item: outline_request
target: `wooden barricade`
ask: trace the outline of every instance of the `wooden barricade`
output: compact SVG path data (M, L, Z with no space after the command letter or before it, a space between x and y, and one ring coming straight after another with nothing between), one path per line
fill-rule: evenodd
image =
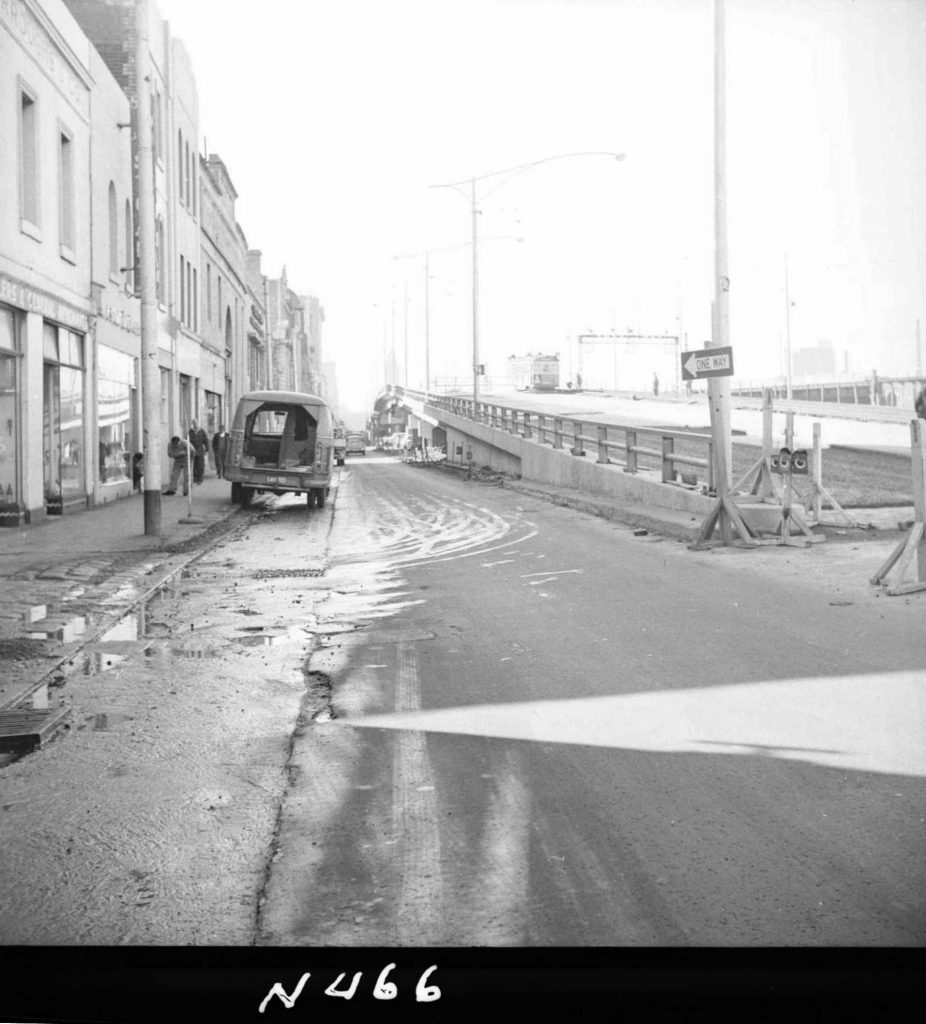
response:
M884 586L887 594L893 596L926 590L926 420L916 419L911 422L911 444L914 509L914 521L907 535L871 579L872 584ZM916 563L916 579L905 583L904 578L914 559Z

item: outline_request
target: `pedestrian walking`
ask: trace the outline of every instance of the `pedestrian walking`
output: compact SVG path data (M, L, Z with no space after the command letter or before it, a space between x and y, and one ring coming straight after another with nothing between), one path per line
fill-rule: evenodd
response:
M225 460L228 442L228 435L223 425L219 429L214 435L212 441L212 447L218 479L224 478Z
M203 481L205 469L205 459L209 446L208 436L203 428L199 427L196 420L191 420L188 438L193 450L193 482L200 485Z
M175 435L171 439L168 446L168 456L171 460L171 474L168 488L163 494L172 495L176 494L178 484L182 478L184 495L189 495L189 474L188 465L193 453L193 447L189 442Z
M654 396L658 397L659 389L659 381L658 376L654 372L653 377L652 387Z

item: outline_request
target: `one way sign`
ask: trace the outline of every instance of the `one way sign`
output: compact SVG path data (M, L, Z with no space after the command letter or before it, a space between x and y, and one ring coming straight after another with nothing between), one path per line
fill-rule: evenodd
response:
M732 347L719 347L709 349L685 352L681 355L682 365L682 377L685 381L711 377L731 376L733 372L733 354Z

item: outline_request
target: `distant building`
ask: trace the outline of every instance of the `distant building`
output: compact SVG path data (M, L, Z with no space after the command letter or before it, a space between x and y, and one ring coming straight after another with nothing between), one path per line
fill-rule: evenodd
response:
M810 377L833 377L837 371L837 358L831 342L826 340L820 340L816 346L797 349L792 355L792 375L797 378Z
M203 346L214 356L213 369L222 368L222 379L204 383L203 425L210 435L222 424L229 424L239 398L252 386L249 340L253 298L248 287L248 248L245 236L235 217L235 202L237 194L225 165L217 155L211 154L208 158L200 157L202 309L200 334Z

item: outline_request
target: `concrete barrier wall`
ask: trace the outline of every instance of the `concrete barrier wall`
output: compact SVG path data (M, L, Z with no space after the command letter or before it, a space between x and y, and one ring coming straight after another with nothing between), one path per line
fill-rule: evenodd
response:
M447 429L448 461L457 463L469 461L466 452L470 452L475 466L487 466L496 471L520 476L525 480L578 490L609 498L620 504L638 503L706 516L716 501L698 492L662 482L657 473L643 470L631 475L618 465L596 463L596 452L589 452L584 456L573 456L568 448L559 449L466 419L430 406L427 411ZM456 452L456 446L463 446L462 458Z

